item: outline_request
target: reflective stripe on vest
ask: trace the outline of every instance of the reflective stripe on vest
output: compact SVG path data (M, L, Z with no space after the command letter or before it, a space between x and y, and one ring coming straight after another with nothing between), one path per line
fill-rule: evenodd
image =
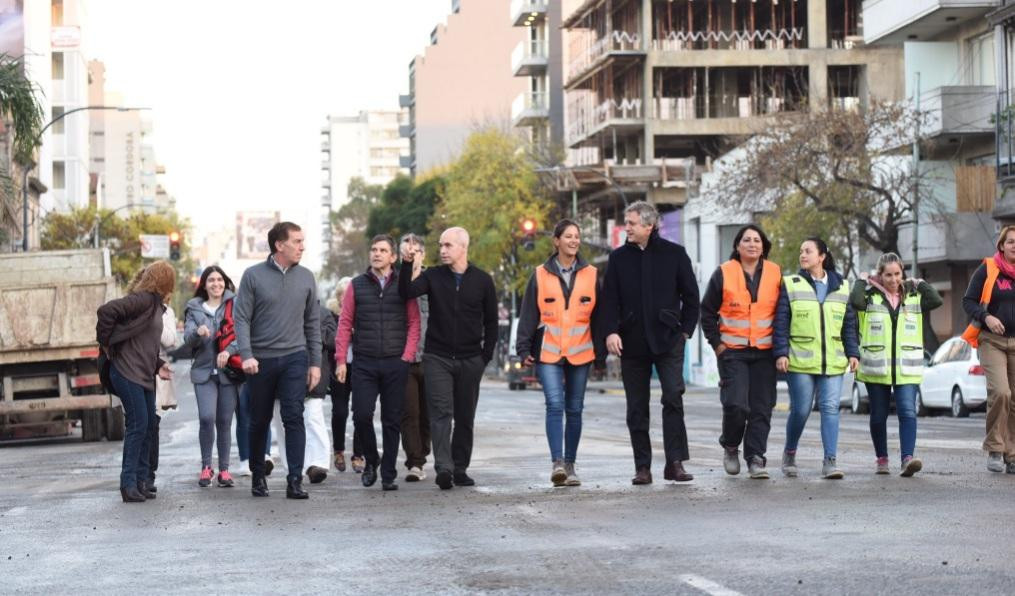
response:
M762 269L757 294L757 301L753 301L746 283L744 269L738 260L730 260L719 266L723 276L723 294L719 314L720 339L727 347L734 348L754 347L760 349L771 349L774 318L781 284L781 271L777 265L767 260L761 262Z
M590 323L596 303L596 284L597 272L594 266L586 266L574 273L574 283L569 300L565 300L560 277L550 272L542 265L536 268L537 298L541 324L544 330L539 361L546 363L557 363L564 359L574 365L586 364L594 360L595 356Z
M980 304L985 310L987 308L991 299L993 288L1000 273L1000 270L992 258L984 258L984 262L986 269L986 276L983 287L981 291ZM961 337L970 344L974 348L978 347L978 339L982 324L979 320L972 320L963 333Z
M859 318L861 359L857 379L861 381L888 385L917 384L922 378L924 365L921 296L915 292L907 294L900 306L894 324L888 307L881 293L876 292L870 295L866 310L858 313Z
M785 276L783 280L790 302L789 355L789 371L808 374L839 375L845 373L848 363L844 350L841 333L848 302L848 291L845 282L833 292L828 292L823 303L819 303L817 294L813 286L799 274Z

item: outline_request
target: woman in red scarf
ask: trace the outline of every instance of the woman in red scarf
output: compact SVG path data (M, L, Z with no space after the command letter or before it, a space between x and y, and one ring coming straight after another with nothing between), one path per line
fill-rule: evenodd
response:
M997 251L993 257L985 259L973 274L963 300L963 308L972 320L962 338L978 349L979 359L986 377L988 401L986 421L986 434L982 448L988 452L988 470L992 472L1006 472L1015 475L1015 404L1011 403L1015 389L1015 338L1015 226L1008 225L1001 230L996 245Z

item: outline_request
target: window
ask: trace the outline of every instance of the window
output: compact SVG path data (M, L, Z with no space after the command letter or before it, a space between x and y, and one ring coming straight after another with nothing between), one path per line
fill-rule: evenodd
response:
M63 0L51 0L51 25L55 27L64 25L64 18Z
M966 62L970 78L969 85L995 85L995 64L993 32L989 32L977 37L969 39L966 44L967 58Z
M52 52L52 80L64 80L64 56L63 52Z
M64 119L61 118L60 120L56 120L52 126L52 130L53 134L65 134ZM64 108L60 106L54 106L52 109L51 119L54 120L59 117L64 113Z
M65 189L65 162L61 161L53 161L53 177L52 182L54 190Z

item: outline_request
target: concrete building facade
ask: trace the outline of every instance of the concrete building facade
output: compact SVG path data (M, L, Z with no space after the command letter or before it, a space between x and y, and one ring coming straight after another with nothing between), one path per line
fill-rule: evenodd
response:
M514 98L511 108L511 122L514 127L523 130L538 155L551 156L563 148L563 95L562 91L563 63L562 37L560 31L562 5L548 0L512 0L509 13L511 25L525 29L525 38L515 47L511 57L511 69L514 76L523 78L528 84L528 88Z
M507 17L511 9L510 0L455 0L446 24L438 24L431 34L431 40L423 54L414 58L409 66L409 93L400 97L400 105L409 110L409 121L401 133L410 140L410 153L404 161L413 176L452 162L458 155L466 138L476 128L489 125L510 129L512 102L522 93L531 90L531 82L525 78L513 76L511 60L512 51L528 37L523 27L514 27Z

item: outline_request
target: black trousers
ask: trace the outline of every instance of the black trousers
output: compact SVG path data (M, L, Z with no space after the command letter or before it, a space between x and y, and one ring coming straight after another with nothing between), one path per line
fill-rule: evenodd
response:
M329 383L329 390L332 400L332 411L331 420L333 447L335 453L344 452L346 447L346 436L345 431L350 411L351 385L351 373L344 383L340 383L333 374ZM352 457L362 457L363 453L358 437L354 433Z
M285 432L286 455L289 481L302 478L306 441L306 436L303 416L304 400L308 390L307 386L308 356L304 350L290 355L259 359L259 373L246 377L250 390L250 469L254 477L263 477L267 431L273 416L275 399L279 401L281 418Z
M480 384L486 364L480 355L464 359L451 359L425 353L423 359L424 376L431 429L431 438L435 463L435 470L439 473L443 471L464 473L470 465L474 436L474 420L478 401Z
M430 427L425 390L423 369L421 363L414 363L410 365L405 395L405 404L401 424L402 445L406 456L405 464L407 468L418 467L423 467L430 452Z
M153 438L149 446L149 472L147 482L150 485L154 485L156 476L155 472L158 470L159 458L159 430L161 417L156 414L155 419Z
M718 357L718 369L720 377L720 400L723 407L722 434L719 441L723 447L734 449L739 447L742 441L744 447L744 458L748 460L755 455L767 463L765 456L770 429L772 411L776 402L776 371L772 350L747 349L727 349Z
M353 361L352 376L352 406L355 438L358 438L367 464L376 466L380 463L380 474L382 481L392 481L397 477L396 466L399 447L401 417L404 404L409 365L398 356L386 358L372 358L356 354ZM383 458L379 455L373 421L378 396L380 397L383 450Z
M683 370L685 341L682 336L676 346L667 353L641 357L621 357L621 370L627 405L627 421L636 467L651 467L652 453L649 432L650 422L651 370L655 366L662 388L662 421L665 459L667 463L686 461L689 457L687 434L684 421L683 396L685 389Z

